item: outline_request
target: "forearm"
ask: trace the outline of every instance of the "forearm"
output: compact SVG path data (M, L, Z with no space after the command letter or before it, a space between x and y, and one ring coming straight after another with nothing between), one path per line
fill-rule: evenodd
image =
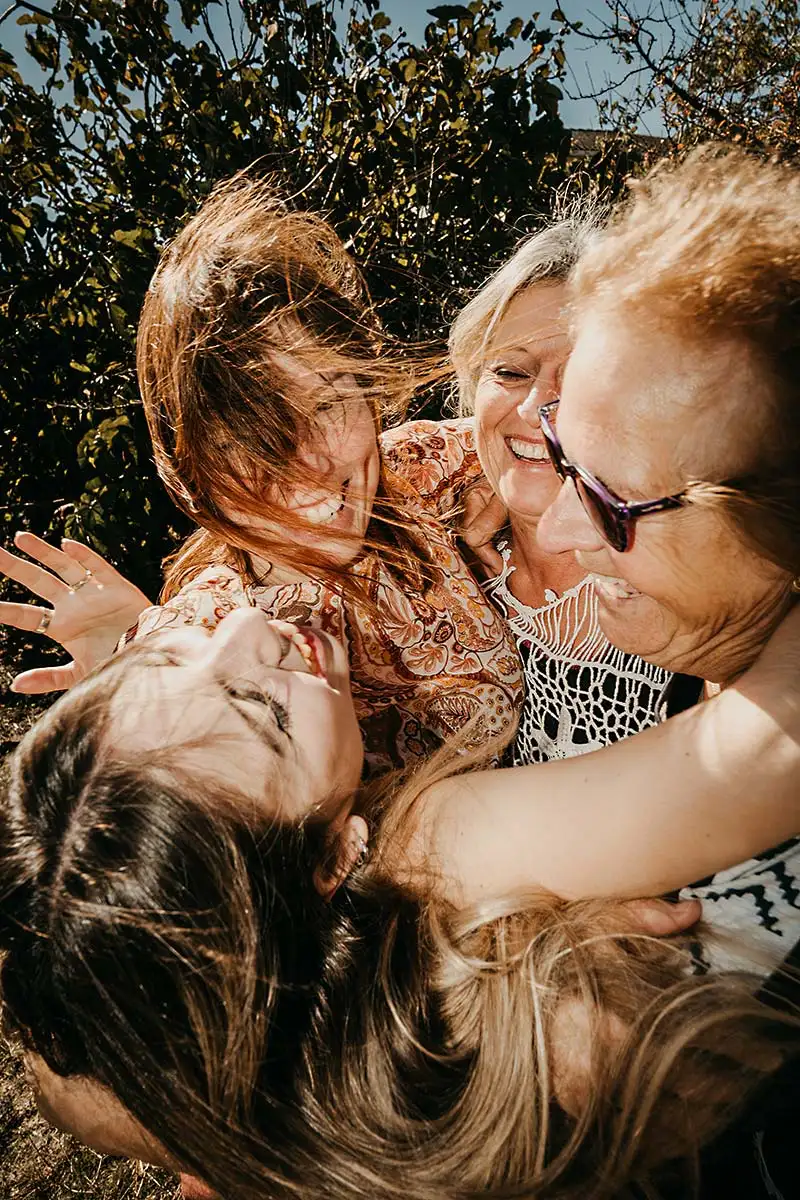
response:
M589 755L548 764L463 775L432 788L419 804L417 824L411 839L411 857L421 871L426 857L432 853L445 891L462 902L523 888L540 887L568 898L599 896L629 897L662 894L741 862L797 834L800 825L800 675L785 648L762 661L738 683L714 699L644 733Z

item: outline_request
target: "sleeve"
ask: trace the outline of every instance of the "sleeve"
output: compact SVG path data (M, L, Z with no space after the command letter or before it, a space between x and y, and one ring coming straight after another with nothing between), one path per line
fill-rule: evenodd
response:
M125 634L118 649L161 629L185 625L214 629L227 614L238 608L250 607L252 603L241 577L232 569L224 567L214 567L202 572L165 604L148 608L141 613L136 624Z
M298 625L306 625L331 635L346 644L346 617L342 597L320 583L308 580L257 588L253 595L253 601L270 619L288 621Z
M468 488L483 478L475 444L473 417L446 421L413 421L387 431L380 438L385 467L388 473L403 484L403 492L411 487L424 506L446 523L459 508Z

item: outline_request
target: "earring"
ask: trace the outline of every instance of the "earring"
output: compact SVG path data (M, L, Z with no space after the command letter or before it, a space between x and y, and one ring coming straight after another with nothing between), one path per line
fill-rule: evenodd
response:
M794 593L800 593L800 577L796 577L792 580L791 587L791 591Z
M369 847L364 838L358 837L357 843L358 845L358 854L353 863L351 870L356 870L365 864L369 857Z

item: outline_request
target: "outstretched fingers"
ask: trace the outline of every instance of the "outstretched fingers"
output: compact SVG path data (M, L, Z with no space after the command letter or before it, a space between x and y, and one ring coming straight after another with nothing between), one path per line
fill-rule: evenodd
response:
M111 564L98 553L83 543L70 538L64 538L61 544L64 557L81 567L84 572L90 572L99 585L119 580L124 578Z
M53 605L69 590L69 584L39 566L16 557L0 546L0 572L25 587L35 595Z
M47 634L47 628L49 624L49 615L53 610L40 606L9 602L0 602L0 624L11 626L24 632Z
M15 677L10 686L11 691L23 694L42 694L55 691L67 690L79 682L84 677L84 673L76 663L71 663L52 667L36 668L23 672Z
M50 544L32 533L24 531L16 534L14 540L15 546L58 576L69 587L73 587L86 573L87 569L64 551Z

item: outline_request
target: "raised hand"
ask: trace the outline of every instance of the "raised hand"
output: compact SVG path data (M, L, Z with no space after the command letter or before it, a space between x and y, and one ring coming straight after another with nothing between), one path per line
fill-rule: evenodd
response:
M145 595L98 554L81 543L68 539L57 549L31 533L22 532L15 535L15 547L42 565L19 558L0 547L0 572L27 588L47 605L0 602L0 623L31 633L41 633L61 645L73 660L61 666L36 668L19 674L10 685L13 691L33 694L67 689L84 678L89 671L112 654L119 639L151 603Z
M478 573L491 579L503 570L503 558L494 545L494 538L508 521L508 512L503 502L494 492L488 483L482 482L471 487L464 495L462 516L458 536L471 552L476 561L470 564L473 568L478 567Z

